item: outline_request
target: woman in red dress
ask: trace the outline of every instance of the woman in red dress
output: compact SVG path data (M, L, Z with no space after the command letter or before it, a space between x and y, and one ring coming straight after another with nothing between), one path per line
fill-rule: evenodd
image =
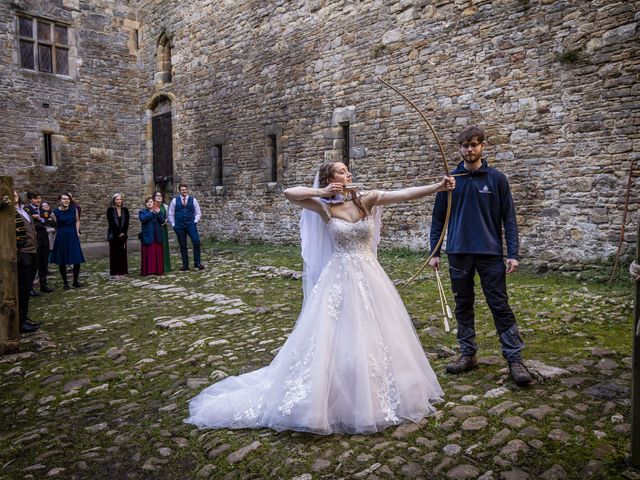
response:
M165 216L159 211L154 211L154 201L152 197L145 198L145 208L139 211L139 218L141 222L141 230L140 234L141 246L141 276L154 274L161 275L164 273L164 266L162 238L162 226L165 221Z

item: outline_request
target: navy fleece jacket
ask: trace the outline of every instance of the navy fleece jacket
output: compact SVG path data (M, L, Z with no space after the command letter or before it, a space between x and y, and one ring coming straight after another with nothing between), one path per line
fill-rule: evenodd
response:
M507 247L507 258L518 260L518 236L515 210L511 193L506 176L501 172L489 166L483 158L481 167L473 172L466 170L462 161L451 174L465 173L469 175L456 177L456 187L452 194L452 205L447 234L446 252L450 254L478 254L503 255L502 233L503 229ZM433 212L430 235L431 251L435 247L440 237L446 215L447 203L447 192L439 192L436 196Z

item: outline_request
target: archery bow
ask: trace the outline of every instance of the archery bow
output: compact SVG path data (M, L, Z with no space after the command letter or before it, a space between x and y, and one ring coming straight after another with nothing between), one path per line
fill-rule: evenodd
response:
M415 103L395 87L379 77L374 77L402 97L405 101L409 103L413 108L427 124L435 139L439 147L445 174L449 176L450 172L447 160L442 143L434 128L423 112L417 107ZM441 246L445 237L451 212L452 193L449 189L447 197L447 209L442 231L438 241L428 257L416 272L404 284L403 289L412 283L427 266L438 250Z

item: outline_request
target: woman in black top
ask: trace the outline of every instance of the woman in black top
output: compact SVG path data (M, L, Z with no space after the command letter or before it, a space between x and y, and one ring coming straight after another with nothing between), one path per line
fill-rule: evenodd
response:
M122 194L117 193L112 196L111 206L107 209L108 229L107 236L109 243L110 274L113 276L121 276L128 273L127 246L127 236L130 218L128 209L123 206L123 199Z

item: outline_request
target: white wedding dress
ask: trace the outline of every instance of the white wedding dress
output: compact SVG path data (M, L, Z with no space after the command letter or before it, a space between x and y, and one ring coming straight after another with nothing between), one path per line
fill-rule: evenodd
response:
M185 422L204 428L253 428L266 427L277 430L294 430L320 434L343 433L372 433L408 420L416 422L435 411L432 404L441 400L443 393L425 354L405 307L395 287L378 262L371 248L374 221L371 215L355 223L335 218L330 219L327 226L333 245L333 253L305 302L294 329L270 365L246 374L227 378L208 387L189 402L190 417Z

